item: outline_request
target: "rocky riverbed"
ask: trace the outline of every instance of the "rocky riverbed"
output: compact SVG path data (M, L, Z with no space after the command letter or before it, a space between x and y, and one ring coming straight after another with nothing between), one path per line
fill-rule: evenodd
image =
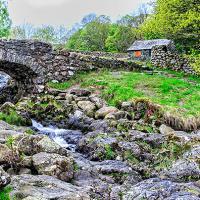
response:
M159 106L153 105L144 100L123 102L117 107L108 106L106 102L86 89L75 88L68 91L62 91L51 89L44 95L30 97L21 99L16 105L8 102L0 106L0 111L7 116L15 114L20 122L20 126L11 125L3 121L0 122L0 187L11 186L12 190L10 194L11 199L23 200L87 200L91 199L100 200L135 200L148 199L152 200L163 199L172 200L176 199L193 200L200 199L200 130L195 130L188 133L180 130L176 131L163 123L162 115L159 111Z

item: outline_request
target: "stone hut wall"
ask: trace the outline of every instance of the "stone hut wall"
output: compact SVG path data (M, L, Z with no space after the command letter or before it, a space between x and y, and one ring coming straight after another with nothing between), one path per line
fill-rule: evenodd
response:
M182 58L177 52L165 46L156 46L152 48L151 57L151 61L153 65L160 67L177 71L182 71L188 74L195 74L195 72L190 65L189 62L186 58Z

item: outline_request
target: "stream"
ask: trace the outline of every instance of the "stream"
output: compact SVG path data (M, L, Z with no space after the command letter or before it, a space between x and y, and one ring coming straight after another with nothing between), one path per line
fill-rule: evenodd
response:
M77 131L70 130L64 129L60 129L54 126L45 127L40 123L32 119L32 127L41 134L43 134L47 135L63 148L66 148L74 152L75 150L76 145L75 144L71 144L67 142L66 141L63 137L63 135L67 136L66 135L74 132L76 135Z

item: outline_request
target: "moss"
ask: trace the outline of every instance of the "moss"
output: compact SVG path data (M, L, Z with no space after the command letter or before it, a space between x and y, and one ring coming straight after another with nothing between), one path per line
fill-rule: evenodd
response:
M118 193L119 199L122 200L123 200L124 193L121 191L119 192Z
M98 148L100 149L96 149L95 152L95 153L98 158L98 160L111 160L115 159L116 155L116 153L112 147L108 144L104 145L103 144Z
M9 195L12 190L13 189L9 186L6 187L2 189L0 189L0 200L10 200L10 199Z
M8 114L1 112L0 113L0 120L2 120L10 124L19 126L23 126L27 124L27 121L19 115L16 111L12 110L12 112L11 110L9 114Z
M198 196L199 194L199 190L194 188L190 188L186 189L187 191L188 192Z
M128 161L130 163L134 165L136 165L140 163L140 161L132 154L130 150L126 150L128 151L125 151L123 157L124 155L124 159Z
M192 144L182 144L178 143L175 141L168 141L164 143L161 146L154 149L152 149L152 154L155 155L156 161L155 163L154 161L153 167L155 167L155 169L159 171L162 169L166 169L170 167L171 167L172 163L180 158L183 154L185 152L191 148Z
M13 143L14 145L15 140L13 136L9 136L9 138L8 136L6 140L6 144L11 150L13 147Z
M106 144L105 147L105 159L107 160L111 160L115 158L116 154L113 149L110 145Z
M149 125L147 125L137 124L139 123L135 124L134 128L139 131L150 133L154 132L153 128Z
M48 87L61 90L64 90L70 87L70 83L66 82L61 83L57 83L49 82L48 85Z
M107 174L112 177L115 181L116 182L120 184L124 182L124 179L128 177L130 175L127 173L120 173L115 172Z
M75 172L78 172L79 171L79 167L77 163L74 163L73 166Z
M31 129L28 129L24 132L29 135L34 135L35 133L35 131Z

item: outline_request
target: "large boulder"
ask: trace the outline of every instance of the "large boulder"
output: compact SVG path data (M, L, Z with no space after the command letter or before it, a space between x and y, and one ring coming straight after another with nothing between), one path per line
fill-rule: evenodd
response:
M93 118L90 118L84 114L84 113L79 110L77 110L73 113L75 114L71 114L69 115L68 126L71 129L77 130L76 129L83 131L83 132L88 131L90 126L94 120Z
M0 120L0 130L13 130L12 126L4 121Z
M189 160L199 161L200 159L200 145L195 145L191 150L187 151L183 154L183 158Z
M95 118L100 119L101 118L105 118L105 116L111 113L115 113L119 110L115 107L110 106L108 107L109 106L105 106L96 111L95 116Z
M20 153L22 153L26 155L32 155L36 154L40 152L54 153L63 154L67 154L67 151L61 147L55 142L47 136L45 135L27 135L22 134L24 135L19 135L14 138L14 146L17 146Z
M79 101L77 104L79 108L80 108L85 112L87 116L92 117L94 116L94 113L96 108L95 104L90 101Z
M9 137L13 137L18 135L21 134L22 134L22 133L12 130L0 130L0 143L5 143Z
M6 102L0 107L0 111L6 114L8 114L13 110L15 110L15 106L13 103L9 102Z
M149 199L154 200L161 199L170 200L174 199L191 200L196 200L200 199L199 197L200 191L200 187L198 186L198 182L197 184L193 183L179 183L173 182L169 180L164 180L157 178L151 178L138 183L132 186L126 193L123 197L123 200L132 200Z
M106 105L106 104L102 99L95 95L91 95L89 98L91 102L93 102L98 109L99 109Z
M89 195L85 192L83 188L72 185L72 184L61 181L51 176L43 175L34 176L32 175L18 175L20 176L16 176L12 177L11 185L13 189L13 190L10 195L11 199L20 200L28 198L28 200L54 200L52 199L61 200L90 200Z
M121 161L115 160L104 160L106 161L98 162L92 162L93 166L94 164L94 169L95 169L99 172L103 174L110 174L114 173L121 174L128 174L132 172L132 168L130 167L125 163Z
M53 176L61 180L65 181L69 181L73 178L74 170L74 163L72 158L63 156L56 154L51 154L43 152L33 155L33 165L39 174L48 175Z
M9 175L4 171L2 167L0 167L0 188L1 188L9 184L11 180Z
M165 174L167 177L175 181L189 181L193 179L195 180L199 180L200 178L200 169L199 164L191 160L177 160L172 166Z
M82 138L79 142L77 148L81 153L83 153L87 154L90 160L95 160L93 161L100 160L111 160L115 158L117 156L115 151L117 146L117 139L114 137L110 136L106 133L91 132L86 135L86 137Z
M197 134L190 134L183 131L176 131L172 129L173 128L167 126L163 124L164 125L161 125L159 129L160 129L161 134L165 135L166 137L171 138L182 143L183 144L189 143L192 142L199 142L200 140L200 136Z
M9 162L10 158L9 158L12 154L12 152L6 145L2 144L0 144L0 164L4 164Z

